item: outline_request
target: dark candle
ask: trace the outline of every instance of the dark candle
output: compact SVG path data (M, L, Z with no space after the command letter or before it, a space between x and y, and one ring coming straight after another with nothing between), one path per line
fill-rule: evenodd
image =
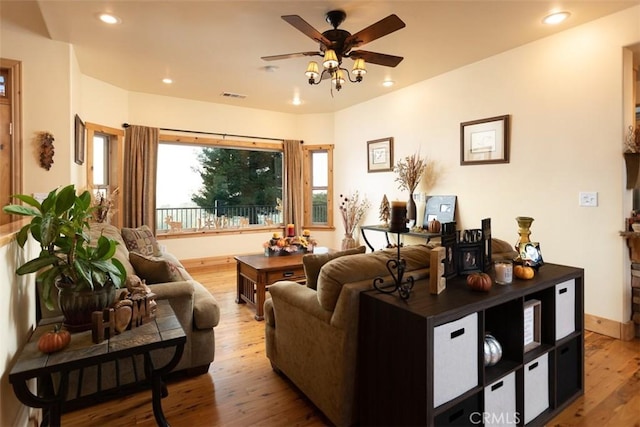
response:
M394 232L406 232L407 230L406 224L407 220L406 218L407 210L407 203L403 201L391 201L391 214L389 231Z

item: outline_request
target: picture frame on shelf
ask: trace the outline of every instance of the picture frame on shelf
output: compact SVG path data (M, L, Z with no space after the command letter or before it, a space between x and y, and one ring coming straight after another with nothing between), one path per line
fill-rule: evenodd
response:
M510 115L504 115L460 123L460 133L461 137L460 148L460 165L471 165L501 163L509 163L509 147Z
M525 301L524 308L524 351L527 352L537 347L541 344L541 319L541 301L534 299Z
M464 275L476 272L482 272L484 267L483 252L483 242L478 242L476 243L462 243L458 244L458 273Z
M539 242L526 242L519 244L519 255L522 260L524 265L536 268L542 266L544 262L542 256Z
M77 113L74 120L75 138L75 150L74 159L75 163L79 165L83 165L85 160L85 123L81 119Z
M439 220L442 224L455 221L456 201L457 197L454 195L434 195L434 196L425 196L425 213L422 226L427 227L429 222L433 219Z
M394 137L388 137L367 142L367 169L369 173L376 172L386 172L393 171L394 164L393 153L393 147Z

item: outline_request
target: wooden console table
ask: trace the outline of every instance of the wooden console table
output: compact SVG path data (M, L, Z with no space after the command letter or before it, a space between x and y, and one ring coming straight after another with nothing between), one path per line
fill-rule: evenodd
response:
M159 426L169 426L162 410L161 399L168 394L162 378L171 371L181 359L187 337L167 300L158 301L158 305L155 319L139 327L129 330L97 344L93 343L91 331L80 332L71 334L71 342L67 347L57 353L47 354L38 351L38 338L53 328L54 323L49 319L42 322L34 331L29 340L19 353L9 376L9 380L18 399L27 406L43 409L43 425L60 426L62 407L68 392L70 372L95 366L138 355L143 355L145 375L152 385L152 403L155 419ZM151 357L151 351L164 348L175 348L173 356L164 367L155 367ZM38 382L38 395L32 393L28 386L29 380L35 378Z
M390 233L389 228L381 225L364 225L360 227L362 236L365 242L372 252L376 250L372 245L367 238L365 231L384 232L387 245L390 245L390 242L388 233ZM411 236L425 238L428 244L432 238L438 238L442 235L440 233L420 232L409 232L401 234L404 236Z

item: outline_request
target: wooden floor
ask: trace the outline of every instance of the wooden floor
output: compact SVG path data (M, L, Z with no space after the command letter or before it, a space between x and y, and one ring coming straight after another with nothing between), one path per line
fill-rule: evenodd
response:
M255 321L251 308L235 303L235 264L212 272L193 272L194 278L202 283L214 294L221 306L221 322L215 330L216 344L215 360L206 375L174 381L169 384L169 396L163 400L164 413L173 427L240 426L328 426L328 421L287 381L273 372L265 355L264 334L264 323ZM625 342L588 332L585 341L585 394L551 422L547 426L640 426L640 340ZM142 392L98 405L64 414L62 420L63 426L155 426L151 405L150 392Z

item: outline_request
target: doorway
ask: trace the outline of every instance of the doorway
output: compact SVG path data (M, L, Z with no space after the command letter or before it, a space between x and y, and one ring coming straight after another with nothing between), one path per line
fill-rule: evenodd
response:
M21 95L21 62L0 58L0 206L3 206L11 201L11 195L20 193L22 185L21 180L20 162L22 152L21 143ZM11 216L0 210L0 225L6 224L14 220Z

